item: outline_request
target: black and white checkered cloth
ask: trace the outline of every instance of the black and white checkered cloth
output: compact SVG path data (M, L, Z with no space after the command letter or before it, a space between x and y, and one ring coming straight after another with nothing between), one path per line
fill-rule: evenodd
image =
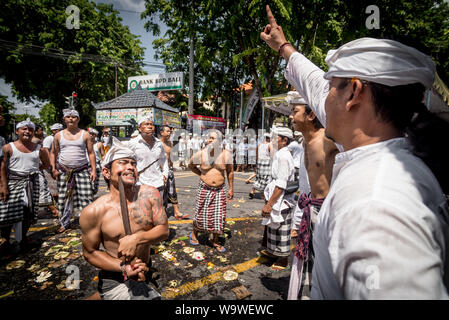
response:
M29 179L32 179L33 186L32 195L32 202L33 210L31 220L37 215L38 211L39 196L40 192L39 187L39 177L37 173L28 177L20 178L16 176L12 178L13 175L9 175L8 180L8 184L9 194L6 202L0 201L0 226L8 226L23 220L24 216L24 209L25 205L24 198Z
M86 169L81 171L73 173L75 176L76 181L72 201L73 199L73 210L81 210L88 205L93 201L93 197L92 186L90 179L90 169ZM59 176L58 185L58 209L61 215L64 211L64 207L67 196L67 180L66 182L67 173L61 172Z
M226 213L226 206L227 202L226 195L226 188L224 184L220 187L216 188L208 186L200 179L196 200L195 212L193 220L193 225L196 230L201 231L205 231L218 234L223 234L225 225Z
M53 204L53 199L51 195L47 180L42 169L39 172L40 196L39 197L39 205L42 206L47 206Z
M166 207L169 203L174 204L178 204L177 194L176 189L174 173L172 168L170 168L168 174L168 176L165 190L164 195L164 206Z
M246 164L246 157L247 159L246 155L242 155L238 154L236 156L236 163L237 165Z
M271 160L269 159L259 159L257 166L257 169L256 178L254 182L253 186L255 189L263 192L267 184L270 182L271 178Z
M268 252L275 256L280 257L288 257L291 252L290 246L291 242L291 229L292 209L288 208L280 212L284 220L277 229L267 226L267 239L266 248Z
M93 183L91 181L92 187L93 196L94 195L96 195L98 191L99 187L99 183L101 175L101 171L100 166L97 162L96 170L96 174L97 178Z

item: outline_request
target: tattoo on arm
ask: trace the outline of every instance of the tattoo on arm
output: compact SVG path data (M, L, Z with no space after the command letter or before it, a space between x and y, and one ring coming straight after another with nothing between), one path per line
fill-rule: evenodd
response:
M145 226L152 224L155 226L167 223L167 219L165 211L162 204L162 199L159 193L153 189L149 189L139 193L138 201L138 205L133 208L133 212L134 218L136 222Z

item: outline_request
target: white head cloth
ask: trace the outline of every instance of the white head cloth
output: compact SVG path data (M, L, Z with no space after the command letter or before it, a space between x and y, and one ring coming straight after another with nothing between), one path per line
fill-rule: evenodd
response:
M57 123L53 124L50 128L50 130L61 130L63 129L63 125L59 123Z
M71 116L75 116L79 118L80 117L78 111L77 111L73 109L64 109L63 112L63 117Z
M16 129L23 128L21 127L26 127L26 126L32 129L33 130L35 130L35 126L33 122L31 122L30 118L27 118L27 119L21 122L20 122L16 125Z
M133 137L137 137L138 136L140 132L137 130L135 130L131 135L132 139Z
M112 137L112 145L111 147L106 154L103 160L102 164L102 168L103 168L109 164L110 164L115 160L123 158L131 158L136 160L136 156L135 152L128 147L127 143L123 142L122 142L115 137Z
M294 137L302 137L303 136L301 132L299 131L294 131Z
M292 130L286 127L277 127L274 132L274 134L292 139L293 139L293 134Z
M90 133L91 132L97 135L97 137L99 133L96 129L92 128L88 128L88 132Z
M325 80L334 77L352 78L353 77L389 86L394 86L421 83L427 88L431 87L434 81L435 74L436 70L435 65L430 57L413 48L392 40L368 38L361 38L345 44L336 50L330 50L325 60L330 69L324 75Z
M288 104L299 104L306 105L308 104L304 98L296 91L289 91L285 100Z
M147 116L146 117L142 117L138 122L138 126L139 126L144 122L148 121L152 121L153 123L153 119L151 117Z
M264 137L266 137L271 138L271 134L269 133L264 133Z

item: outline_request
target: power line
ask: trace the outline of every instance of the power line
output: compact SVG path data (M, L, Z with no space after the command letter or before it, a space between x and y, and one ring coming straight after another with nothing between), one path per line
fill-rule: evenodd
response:
M48 48L41 46L30 44L26 44L0 39L0 49L11 51L17 51L21 53L56 58L82 60L115 65L134 70L139 71L135 66L140 64L157 68L165 68L165 66L160 63L143 61L131 62L123 61L119 59L106 56L97 55L85 53L81 53L62 49Z

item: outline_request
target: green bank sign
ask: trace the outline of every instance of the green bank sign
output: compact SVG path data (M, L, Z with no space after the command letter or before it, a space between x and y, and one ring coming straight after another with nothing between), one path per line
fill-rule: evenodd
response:
M150 91L180 90L183 89L184 83L184 72L171 72L173 73L155 74L140 76L128 77L128 91L139 89L146 89Z

